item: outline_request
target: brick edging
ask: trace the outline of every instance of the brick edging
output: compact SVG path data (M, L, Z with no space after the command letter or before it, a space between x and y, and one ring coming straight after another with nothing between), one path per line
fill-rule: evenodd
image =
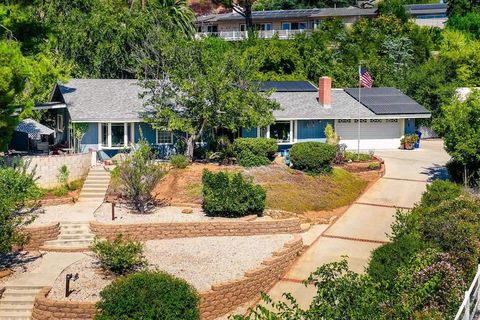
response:
M244 220L226 221L179 222L177 223L169 223L165 222L153 223L117 224L90 221L90 229L95 235L104 238L111 239L115 238L117 234L122 234L127 238L139 241L157 240L164 239L191 237L220 236L246 236L268 234L289 234L302 232L299 218L293 218L291 219L273 220L257 221L259 220L249 221Z
M28 239L27 243L23 245L23 249L33 251L38 250L42 246L43 246L46 241L51 240L57 239L57 238L60 233L60 223L52 223L40 226L30 227L24 227L20 229L20 233L27 235Z
M210 290L200 293L200 300L199 305L200 315L202 320L211 320L228 313L232 311L239 306L255 298L261 292L265 292L284 276L293 262L303 249L303 242L301 237L296 235L293 240L286 242L282 248L272 253L272 256L264 260L259 267L245 272L243 278L228 281L218 284L212 285ZM93 319L96 312L95 303L91 302L82 302L60 301L46 298L52 287L44 287L36 296L32 316L32 320L42 320L46 319L55 320L76 318L79 319Z

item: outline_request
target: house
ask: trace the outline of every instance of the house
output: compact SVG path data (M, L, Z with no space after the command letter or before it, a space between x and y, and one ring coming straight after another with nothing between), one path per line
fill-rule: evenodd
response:
M339 18L347 25L351 25L362 17L368 18L372 18L378 15L376 8L347 7L345 8L322 8L283 10L260 11L252 11L252 17L253 23L257 30L259 38L271 38L276 35L281 39L289 39L302 32L310 32L318 28L324 19L329 18ZM196 18L195 24L197 31L196 37L217 36L226 40L232 41L245 39L247 36L244 17L236 12L205 15ZM424 26L440 27L443 28L446 20L446 12L448 5L441 3L435 3L431 4L420 4L406 5L405 8L417 24Z
M399 147L400 138L405 134L415 133L415 119L432 117L430 112L396 88L357 88L337 89L331 88L331 79L327 77L321 77L318 88L307 82L267 82L263 83L263 89L275 88L271 98L279 102L282 109L272 112L277 122L265 128L242 128L241 137L267 137L277 139L280 149L289 149L294 143L310 141L326 141L324 131L326 124L331 124L343 143L347 145L347 149L357 149L359 135L361 150L395 149ZM360 91L360 103L357 99Z
M426 109L395 88L379 88L361 89L361 99L358 103L358 88L348 89L331 89L331 78L321 77L318 88L309 82L303 81L263 82L261 90L275 89L270 99L275 99L282 108L273 112L276 122L269 126L261 128L241 128L238 134L242 137L268 137L277 139L280 149L288 148L295 143L305 141L325 141L324 129L327 123L331 124L349 149L357 149L358 119L360 119L360 149L381 149L398 148L400 137L406 133L413 133L415 129L415 118L429 118L430 114ZM145 108L139 94L142 90L137 80L121 79L74 79L65 84L57 84L48 103L37 105L38 109L48 110L48 117L57 121L52 125L57 140L85 152L91 149L102 150L111 156L137 142L143 137L159 151L161 157L167 157L176 152L176 137L172 132L155 130L151 125L142 121ZM88 128L79 145L75 147L72 131L78 123L88 123Z
M364 9L355 7L349 7L347 8L326 8L285 10L257 11L252 11L252 20L261 38L271 38L276 35L281 39L289 39L299 33L315 30L324 19L335 17L341 19L347 24L352 24L361 17L373 17L377 15L376 9L368 8ZM245 18L236 12L231 12L222 14L214 14L197 17L195 24L197 29L196 37L213 36L218 36L226 40L240 40L246 38Z

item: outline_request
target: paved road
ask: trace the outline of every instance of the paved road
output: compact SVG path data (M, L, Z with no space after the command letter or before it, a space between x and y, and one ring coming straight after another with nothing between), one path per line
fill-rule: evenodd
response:
M314 286L306 287L299 282L305 279L322 264L340 260L342 255L347 255L351 270L358 272L363 272L372 250L389 240L387 234L391 231L390 226L393 221L396 208L411 208L420 198L428 182L440 177L445 177L446 173L444 165L450 158L443 149L443 144L441 140L422 141L421 149L413 151L398 150L380 151L376 153L386 161L386 174L364 194L329 228L325 231L319 228L318 238L298 260L287 274L269 293L272 298L279 300L284 292L291 292L302 307L307 307L315 293Z

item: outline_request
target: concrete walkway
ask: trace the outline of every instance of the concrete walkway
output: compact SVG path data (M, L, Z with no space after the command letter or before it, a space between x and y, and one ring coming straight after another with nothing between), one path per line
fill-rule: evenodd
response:
M313 286L306 287L300 282L305 279L322 264L340 260L342 256L347 255L351 270L361 273L367 265L372 250L388 241L388 237L394 217L397 208L410 208L419 201L428 183L434 179L447 176L444 165L449 159L448 155L443 149L443 142L439 140L422 141L421 149L412 151L400 150L379 151L375 153L386 161L386 174L365 193L332 225L328 228L317 228L317 234L316 239L290 270L285 277L274 286L268 294L275 300L281 300L283 292L291 292L301 307L307 308L316 292Z
M64 269L73 263L85 257L83 253L59 253L51 252L44 255L40 264L36 269L17 278L9 281L5 285L5 290L0 301L0 319L30 319L32 312L36 294L44 287L49 286L53 286L54 282Z

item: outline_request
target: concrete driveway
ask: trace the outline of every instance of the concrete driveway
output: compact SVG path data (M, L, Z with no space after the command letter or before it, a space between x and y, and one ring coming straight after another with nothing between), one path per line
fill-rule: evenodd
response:
M372 250L387 242L396 210L410 208L419 201L428 183L437 178L446 177L445 164L450 158L443 148L443 142L439 140L421 141L421 149L412 151L398 150L379 151L375 153L386 161L386 174L356 201L335 223L325 230L319 228L317 239L296 262L284 278L275 285L269 293L273 299L279 300L284 292L291 292L301 307L308 308L316 289L310 286L307 288L300 282L307 278L310 273L323 264L340 260L342 256L347 256L351 270L362 273L367 265Z

